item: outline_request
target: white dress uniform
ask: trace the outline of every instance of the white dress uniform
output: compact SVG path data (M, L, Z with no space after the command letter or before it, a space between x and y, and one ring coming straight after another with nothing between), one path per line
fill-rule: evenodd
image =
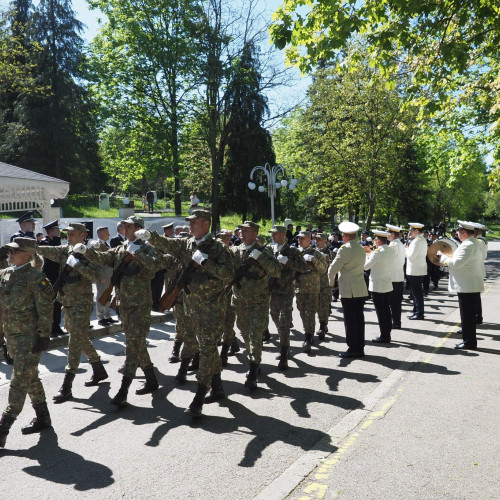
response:
M424 319L424 300L423 279L427 274L427 264L426 259L428 246L425 238L419 233L411 242L408 248L406 248L406 254L407 262L406 273L408 277L408 282L410 287L414 305L413 310L413 315L407 317L410 319ZM423 225L413 226L410 222L411 227L418 227Z

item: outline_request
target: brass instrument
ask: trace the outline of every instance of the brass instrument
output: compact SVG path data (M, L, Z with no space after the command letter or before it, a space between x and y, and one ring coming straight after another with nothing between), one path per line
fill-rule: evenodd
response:
M458 247L458 246L453 240L446 238L434 241L429 247L427 254L428 259L436 266L441 266L440 257L436 254L439 250L448 257L452 257L453 253Z

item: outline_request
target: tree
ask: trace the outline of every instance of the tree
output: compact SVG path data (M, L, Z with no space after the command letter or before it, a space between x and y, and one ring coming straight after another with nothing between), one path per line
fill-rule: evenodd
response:
M258 55L253 42L248 42L244 47L240 58L236 59L233 65L232 78L228 88L227 97L229 118L227 128L228 133L227 152L221 178L221 211L228 211L233 210L242 215L242 220L246 220L249 214L252 219L259 220L264 214L262 210L262 195L248 189L247 185L252 168L267 163L273 166L275 162L275 156L272 147L272 141L269 132L262 127L262 121L269 112L266 98L261 94L260 83L262 78L259 69Z

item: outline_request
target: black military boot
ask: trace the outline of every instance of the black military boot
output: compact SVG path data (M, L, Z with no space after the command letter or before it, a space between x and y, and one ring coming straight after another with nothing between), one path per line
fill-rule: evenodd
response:
M193 358L191 363L188 369L190 371L197 371L199 368L199 362L200 354L198 351Z
M32 405L36 413L36 417L26 426L21 429L22 434L30 434L39 432L43 429L52 427L51 422L50 416L46 402L35 404Z
M253 389L257 388L258 376L259 370L259 366L257 363L251 362L250 365L250 369L248 373L247 372L246 380L244 384L245 386Z
M127 397L129 388L132 382L132 378L123 376L121 386L118 392L110 401L111 404L117 406L125 406L127 402Z
M183 358L182 357L180 366L177 374L175 377L175 379L181 382L185 382L187 379L187 374L190 363L192 358Z
M271 335L268 328L266 328L263 333L263 343L268 343L271 339Z
M228 356L232 356L236 354L236 353L240 351L240 347L236 338L234 338L229 351Z
M0 448L4 448L6 443L7 436L11 427L15 420L16 419L11 416L6 414L2 414L2 416L0 420Z
M211 388L209 393L204 399L204 403L211 403L225 398L226 396L223 387L221 379L221 373L215 374L212 379Z
M190 415L196 418L200 417L202 414L202 409L205 397L208 391L208 390L204 385L198 384L198 388L194 398L189 407L185 411L185 413Z
M154 367L143 369L145 376L145 380L142 386L137 389L135 393L138 395L142 395L146 394L151 393L159 388L159 384L157 378L155 374Z
M98 362L91 363L91 368L92 366L93 373L90 379L83 384L88 387L91 386L98 386L99 382L108 378L108 375L101 361L96 361Z
M303 352L308 353L312 352L311 351L311 348L313 344L313 335L311 334L305 334L305 340L302 345L303 351Z
M326 334L328 331L327 323L323 322L320 322L320 327L317 333L319 340L323 341L325 338Z
M228 362L228 352L229 354L230 345L223 343L222 346L220 354L221 362L223 367L227 366Z
M179 357L181 347L183 342L177 341L175 341L174 344L171 354L169 358L169 363L176 363L180 362L180 355Z
M61 403L71 398L72 396L72 384L75 377L75 374L67 372L66 371L63 383L57 394L53 396L54 403Z
M280 370L284 370L288 369L289 346L281 346L280 349L280 356L278 365L278 369Z

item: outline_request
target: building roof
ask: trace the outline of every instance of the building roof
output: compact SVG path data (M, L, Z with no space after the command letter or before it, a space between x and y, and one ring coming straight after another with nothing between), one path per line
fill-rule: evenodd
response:
M0 177L5 177L21 179L53 182L68 183L66 181L59 179L35 172L1 162L0 163Z

